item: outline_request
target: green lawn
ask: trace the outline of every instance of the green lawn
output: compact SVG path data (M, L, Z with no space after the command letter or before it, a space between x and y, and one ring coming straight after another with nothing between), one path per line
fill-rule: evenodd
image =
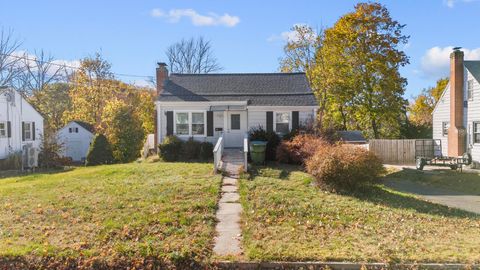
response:
M423 185L436 187L447 190L451 190L471 195L480 195L480 174L472 172L462 172L442 169L431 171L421 171L410 169L404 169L404 170L391 173L388 177L394 180L409 180Z
M216 204L219 194L220 176L212 176L212 165L197 163L133 163L131 164L78 168L71 171L51 174L38 174L0 179L0 261L7 257L47 257L80 259L85 258L95 258L108 261L148 258L169 263L186 259L199 261L210 256L213 243Z
M355 194L340 195L322 191L311 185L312 178L294 167L281 168L265 168L253 173L253 180L242 180L240 189L243 212L244 247L246 259L255 260L345 261L402 262L463 262L467 263L480 262L480 216L430 203L405 194L395 192L379 185Z

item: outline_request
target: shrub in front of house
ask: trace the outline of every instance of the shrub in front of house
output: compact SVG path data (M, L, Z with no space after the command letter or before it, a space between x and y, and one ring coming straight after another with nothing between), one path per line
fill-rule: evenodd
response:
M21 169L22 163L22 153L20 150L19 152L15 152L8 155L5 159L1 159L0 162L0 170L17 170Z
M197 160L199 157L200 153L201 143L197 141L194 140L192 136L189 139L182 144L181 151L181 159L186 161Z
M380 159L371 152L363 148L352 145L342 145L338 144L336 145L327 146L317 148L314 155L306 161L306 168L309 173L313 175L320 186L324 186L331 187L335 189L341 189L350 190L361 185L372 183L380 176L384 169Z
M182 148L183 141L181 140L177 137L173 135L164 138L163 142L158 146L159 152L159 157L164 161L170 162L177 161L180 159Z
M255 127L249 130L249 141L253 141L257 140L262 141L267 141L266 151L265 156L266 160L273 161L277 160L276 159L276 150L281 141L280 137L274 132L272 131L267 131L260 126L259 127Z
M304 165L306 160L312 156L313 156L316 151L318 147L326 147L331 146L327 142L316 136L312 134L301 134L294 137L290 140L284 140L277 148L276 153L276 157L277 161L283 163L300 165Z
M199 156L202 161L207 161L213 159L213 152L214 146L212 143L208 142L202 142L200 145L200 152Z
M102 134L96 134L91 144L87 154L86 161L86 166L92 166L106 164L112 164L114 161L113 155L112 148L106 137Z

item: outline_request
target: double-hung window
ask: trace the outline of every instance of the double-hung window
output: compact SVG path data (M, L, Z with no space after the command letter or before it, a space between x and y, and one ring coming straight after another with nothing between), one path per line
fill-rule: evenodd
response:
M473 142L476 143L480 143L480 122L474 122L473 125Z
M205 112L175 112L175 135L197 136L196 135L200 136L205 135L206 125Z
M24 140L27 141L32 141L33 139L33 127L32 122L24 122Z
M446 136L448 135L449 123L450 122L442 122L442 136Z
M276 124L275 129L276 127L276 132L279 133L285 134L289 132L290 120L290 113L288 112L277 112L276 115Z
M187 112L181 112L177 113L176 114L175 118L176 128L176 134L179 135L189 135L189 113Z
M204 135L205 133L205 122L204 113L202 112L192 112L192 135Z
M473 100L473 96L474 80L472 79L467 81L467 100Z
M7 137L7 122L0 122L0 138L4 138Z

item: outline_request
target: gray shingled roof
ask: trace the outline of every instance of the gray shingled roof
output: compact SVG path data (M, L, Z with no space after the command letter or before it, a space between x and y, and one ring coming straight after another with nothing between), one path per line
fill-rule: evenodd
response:
M92 133L94 133L94 127L90 124L82 121L74 120L76 121L72 121L74 122L82 127L88 131Z
M250 106L318 106L317 102L310 88L304 73L265 73L261 74L171 74L165 85L164 90L159 96L158 100L163 102L178 101L247 101Z
M346 142L366 142L366 140L361 131L355 130L353 131L337 131L337 133L339 137L340 140Z
M479 83L480 81L480 61L464 61L464 65L470 72Z

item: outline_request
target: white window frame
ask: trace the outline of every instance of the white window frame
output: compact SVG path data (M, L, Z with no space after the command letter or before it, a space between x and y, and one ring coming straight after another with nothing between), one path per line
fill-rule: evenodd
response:
M289 113L288 131L289 133L292 129L292 112L290 111L276 111L274 112L273 121L274 131L279 134L281 133L277 131L277 114Z
M466 90L467 94L467 100L472 101L474 96L474 90L473 92L474 86L474 80L472 79L468 80L467 81L467 92Z
M173 111L174 117L174 135L180 137L186 138L187 137L206 137L207 127L206 111L204 110L175 110ZM176 123L176 117L177 113L188 113L188 130L189 130L188 134L177 134ZM192 117L192 113L203 113L204 123L204 133L202 134L197 134L193 135L192 132L192 124L193 120Z
M3 124L4 128L2 129L0 129L0 131L3 130L4 131L4 135L1 134L1 131L0 134L0 138L7 138L8 136L8 126L7 121L0 121L0 124Z
M477 142L475 138L475 134L480 134L480 123L479 121L475 121L473 122L472 135L472 140L473 144L477 144L476 145L480 144L480 141ZM477 124L479 125L479 128L476 132L475 127L476 123Z
M24 135L24 141L33 141L33 122L25 121L24 122L24 132L23 137ZM25 128L27 124L29 125L29 129L28 130L30 134L28 135L30 135L27 139L27 129Z
M448 136L449 124L449 122L448 121L444 121L443 123L442 121L442 128L441 133L442 131L442 136L444 137ZM446 133L445 131L446 129Z

